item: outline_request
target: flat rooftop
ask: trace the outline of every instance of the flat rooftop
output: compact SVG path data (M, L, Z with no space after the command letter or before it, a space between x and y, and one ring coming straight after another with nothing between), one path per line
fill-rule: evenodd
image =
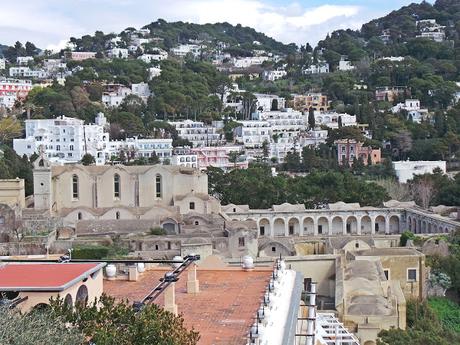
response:
M272 273L272 267L268 268L257 268L251 271L245 271L240 268L197 269L197 278L199 282L200 292L196 294L188 294L186 288L187 272L182 273L176 285L176 303L178 307L178 313L183 315L185 326L189 329L193 328L201 334L199 345L241 345L246 344L248 332L259 307ZM146 271L140 275L138 281L114 280L104 280L104 293L119 299L127 299L131 302L140 300L148 294L159 282L166 272L171 270L167 268L156 268ZM162 293L155 302L159 305L164 305L164 297Z
M353 255L358 256L419 256L423 255L423 254L415 249L411 248L407 248L403 247L399 248L394 247L396 248L374 248L366 250L359 251L355 251L354 250Z
M94 263L37 263L11 264L7 263L5 264L0 264L0 290L7 291L62 291L82 280L86 278L93 273L101 269L106 264Z

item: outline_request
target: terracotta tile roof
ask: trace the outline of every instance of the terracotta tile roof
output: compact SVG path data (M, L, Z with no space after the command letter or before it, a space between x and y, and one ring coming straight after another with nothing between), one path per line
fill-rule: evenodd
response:
M197 279L199 280L200 290L199 294L187 294L186 288L187 272L183 273L176 285L176 302L179 314L183 315L186 327L193 328L201 334L199 345L241 345L246 344L246 337L271 276L272 268L258 268L252 271L246 272L241 269L224 268L226 269L197 269ZM122 281L104 281L104 292L118 299L127 299L131 302L142 299L156 285L167 270L157 269L144 272L136 282ZM164 298L162 294L155 302L160 305L164 305Z
M34 264L10 264L0 265L0 290L8 290L13 289L17 291L34 291L38 290L45 291L61 291L81 280L103 267L105 264L91 263L84 263L80 264L72 263L61 263L57 264L49 263Z

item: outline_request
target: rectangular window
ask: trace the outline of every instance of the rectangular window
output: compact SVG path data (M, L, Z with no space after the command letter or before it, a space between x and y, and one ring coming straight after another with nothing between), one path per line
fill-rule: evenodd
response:
M238 240L238 246L240 247L244 247L245 245L245 238L243 237L239 237Z
M294 225L289 225L289 235L294 235Z
M384 270L384 274L387 280L389 280L389 271L390 270L386 269Z
M407 280L410 281L417 281L417 269L408 269L407 272Z
M194 202L190 202L189 204L189 208L190 210L194 210L195 208L195 203Z
M260 232L260 236L264 236L265 234L265 227L264 226L260 226L260 230L259 228Z
M323 230L323 226L322 225L318 225L318 234L322 234Z

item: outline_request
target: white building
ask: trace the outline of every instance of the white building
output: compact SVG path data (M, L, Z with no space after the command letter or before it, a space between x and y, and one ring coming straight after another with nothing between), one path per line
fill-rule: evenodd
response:
M181 166L186 167L190 167L199 169L198 156L196 153L192 152L190 148L188 147L177 147L173 149L173 155L171 159L171 165Z
M435 19L426 19L415 22L420 33L416 37L422 38L426 38L432 40L436 42L442 42L446 39L445 30L445 26L438 25Z
M380 60L394 62L401 62L405 60L405 57L401 56L396 56L398 57L389 56L391 57L383 57L378 60Z
M107 156L105 157L108 159L113 156L119 156L121 151L124 151L124 155L132 155L137 158L150 158L156 155L162 163L166 159L171 159L172 155L172 139L139 138L135 137L119 141L115 140L110 140L108 144Z
M316 112L316 110L314 114L315 118L315 123L318 127L318 125L322 125L332 129L337 129L339 126L339 119L340 117L343 126L357 126L356 115L350 115L346 113L328 112Z
M184 57L188 54L190 53L191 54L195 57L199 57L200 56L202 47L198 45L194 44L183 44L171 49L171 53L179 57Z
M235 142L244 145L245 148L261 148L264 142L270 143L272 139L272 130L269 121L237 121L242 125L238 127L234 130L235 138Z
M274 110L279 110L285 108L285 98L276 95L264 94L260 94L256 93L253 95L257 98L256 105L256 110L262 112Z
M343 58L339 61L339 65L338 67L339 71L347 71L354 70L355 68L351 63L351 62L342 57Z
M116 48L113 48L108 51L108 55L110 58L114 58L127 59L129 55L129 53L128 49L124 48L120 48L114 47Z
M103 93L102 97L102 101L106 107L117 107L123 102L124 98L132 93L131 89L123 85L119 84L109 84L105 86L107 91Z
M0 70L2 70L6 69L6 60L4 58L0 58Z
M271 60L271 58L266 56L255 56L253 57L235 58L233 59L233 63L234 67L239 68L247 68L254 65L261 65L263 62Z
M33 70L28 67L10 67L9 72L9 76L12 77L34 78L39 79L43 79L48 77L46 76L48 76L46 72L42 70Z
M318 74L329 73L330 71L329 64L327 63L320 63L316 64L313 64L303 70L303 73L306 74Z
M277 135L281 137L291 137L296 135L301 131L305 129L305 120L303 114L290 108L286 108L280 111L272 111L264 112L260 113L260 119L268 122L271 129L273 135Z
M287 72L284 70L272 70L268 71L264 71L262 75L262 79L268 81L275 81L281 79L287 75Z
M146 54L144 54L138 57L139 60L141 60L146 63L149 64L153 62L166 60L168 58L168 54L166 51L159 49L158 50L152 53Z
M131 89L133 94L139 97L145 102L147 102L148 97L151 95L150 88L149 90L149 85L146 83L142 82L137 84L132 84Z
M161 75L161 68L159 67L150 67L149 69L148 67L149 76L149 80L150 80Z
M27 155L29 157L33 154L38 152L41 146L49 159L61 163L75 163L81 160L85 153L89 153L95 157L98 164L105 164L105 154L109 140L109 134L105 132L106 119L103 113L99 113L96 117L95 124L84 125L83 120L63 116L53 119L25 120L25 127L26 137L23 139L14 139L13 144L13 148L19 156Z
M78 52L72 51L70 55L70 59L73 60L80 61L88 59L94 59L96 56L96 52Z
M29 63L34 61L34 58L31 56L18 56L16 59L16 63L20 66L27 66Z
M405 183L409 180L413 179L414 175L420 175L428 173L428 174L432 173L436 169L440 169L444 173L446 173L446 161L397 161L393 163L393 167L400 183Z
M183 121L169 122L170 125L174 126L180 138L185 139L189 141L193 144L193 147L201 147L213 145L218 145L223 143L224 141L222 137L222 134L218 133L218 129L216 127L207 125L199 121L185 120Z
M71 74L68 70L67 67L66 63L64 62L60 59L45 59L43 62L43 68L46 73L48 76L59 77L64 77Z
M392 107L392 111L394 114L398 113L402 111L407 111L407 119L412 119L413 122L420 123L428 118L429 114L428 109L421 108L419 99L408 99L403 103L398 103L396 106Z

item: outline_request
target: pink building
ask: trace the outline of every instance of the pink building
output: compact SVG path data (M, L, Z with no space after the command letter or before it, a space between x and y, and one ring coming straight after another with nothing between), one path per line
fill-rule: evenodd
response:
M94 59L96 55L96 53L94 52L71 52L71 54L70 58L73 60L80 61L88 59Z
M338 164L341 166L347 164L350 166L352 166L355 159L361 158L364 164L364 165L368 165L370 159L372 165L381 163L381 152L380 148L374 150L371 146L365 147L362 142L358 142L353 139L343 139L335 142L337 146Z
M231 162L231 152L238 152L242 154L240 146L214 146L212 147L202 147L192 148L191 151L197 155L198 159L198 165L201 170L206 170L209 166L220 168L224 170L230 170L235 168L242 169L248 169L248 162L246 158L247 157L239 156L236 162Z

